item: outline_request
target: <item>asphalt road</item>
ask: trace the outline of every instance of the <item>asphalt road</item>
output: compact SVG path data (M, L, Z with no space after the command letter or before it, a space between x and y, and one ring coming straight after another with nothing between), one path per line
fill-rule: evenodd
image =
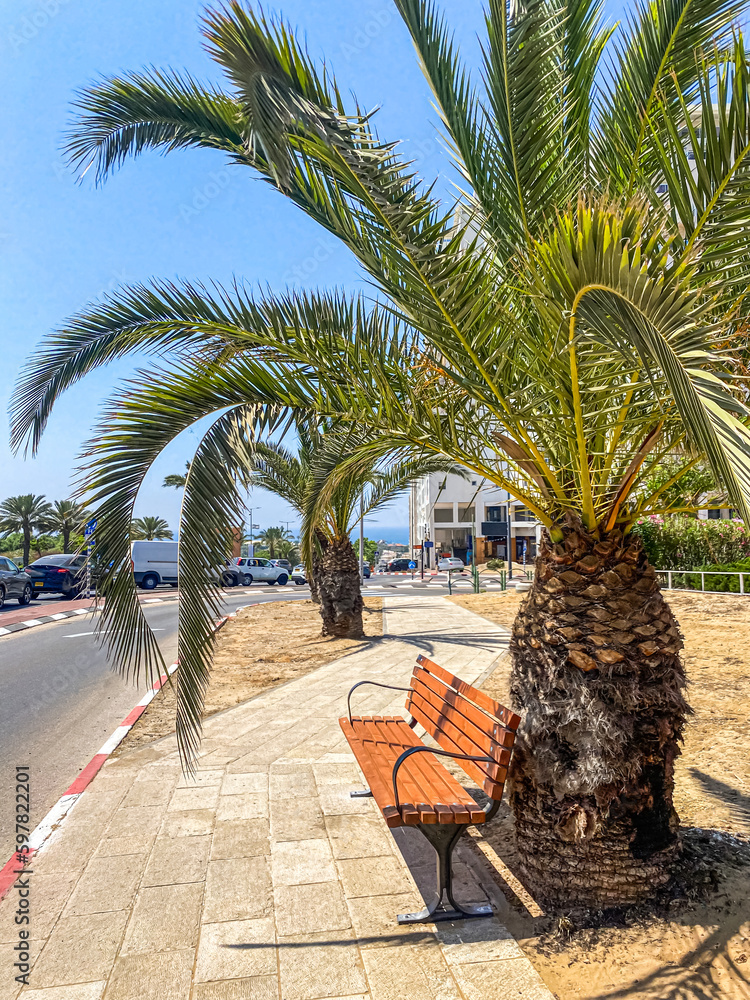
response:
M0 868L13 849L14 781L16 764L30 767L32 800L31 828L35 827L144 694L149 685L144 678L138 686L114 674L107 663L106 650L97 643L94 633L96 620L90 615L83 615L0 637ZM165 602L146 605L144 611L156 635L167 665L175 661L177 645L177 601L169 588L153 592L153 598L166 597ZM225 613L252 603L308 598L308 586L265 587L255 586L225 592ZM410 576L378 575L365 582L365 588L374 594L448 592L444 575L421 582L417 573L413 581ZM56 611L36 606L29 609L29 617ZM469 579L463 578L456 590L471 590Z

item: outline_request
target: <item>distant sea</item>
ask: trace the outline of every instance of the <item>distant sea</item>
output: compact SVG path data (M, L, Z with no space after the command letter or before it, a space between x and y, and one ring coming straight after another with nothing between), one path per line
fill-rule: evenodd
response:
M376 541L383 540L394 543L404 544L408 544L409 540L409 530L408 525L383 525L376 523L370 523L365 518L365 536ZM352 533L352 539L355 540L359 537L357 528Z

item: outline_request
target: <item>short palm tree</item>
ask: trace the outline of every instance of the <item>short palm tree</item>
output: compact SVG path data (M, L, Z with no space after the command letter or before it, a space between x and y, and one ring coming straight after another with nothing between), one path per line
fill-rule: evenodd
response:
M319 70L291 29L236 1L204 16L207 49L226 74L226 89L202 85L187 75L149 70L98 83L82 94L68 148L73 161L103 179L125 159L150 149L209 148L254 171L350 248L379 294L376 302L340 294L254 295L239 285L226 290L160 282L123 291L71 320L34 356L20 383L13 408L13 442L37 444L51 407L64 389L97 366L137 349L160 354L160 365L141 388L113 398L87 468L88 497L109 515L103 544L114 562L107 614L128 620L127 636L113 651L122 664L143 653L155 660L155 645L128 589L123 535L141 479L166 443L201 415L223 412L202 445L189 477L183 514L197 595L234 502L236 469L256 407L273 403L365 423L397 446L426 448L448 456L516 496L545 526L533 588L514 629L512 701L524 716L514 759L512 790L519 854L534 890L551 904L598 906L638 899L666 880L679 845L672 776L686 715L680 637L653 570L628 532L638 514L661 511L668 486L642 490L664 458L680 458L676 478L703 460L732 505L747 516L750 485L748 410L732 382L732 349L750 311L750 76L742 35L733 28L747 0L660 0L639 4L616 34L602 24L602 0L488 0L481 81L472 79L433 0L395 0L430 84L461 184L447 203L374 128L373 116L343 98L328 67ZM192 610L180 662L205 666L208 655L194 639L196 615ZM198 722L189 712L177 721L188 731Z
M62 537L63 552L68 553L71 534L81 532L88 515L84 506L72 499L53 502L51 512L46 525L47 529L59 533Z
M323 635L358 638L363 635L363 603L358 561L350 536L359 519L382 508L420 476L433 471L458 471L450 460L430 452L382 455L384 438L345 424L338 426L330 421L312 422L297 425L298 450L295 454L277 443L260 442L255 449L252 483L287 500L300 514L302 521L302 549L313 597L320 605ZM361 453L367 457L355 464L350 457Z
M178 489L182 488L186 485L188 476L190 469L190 462L186 461L186 470L184 474L170 474L165 477L162 483L163 487L177 488Z
M43 531L48 529L53 515L53 509L44 496L29 494L10 497L0 504L0 531L5 535L18 532L22 534L23 558L23 566L29 563L32 534L36 531Z
M159 517L148 516L135 519L131 522L130 537L133 540L159 540L172 539L173 535L166 520Z

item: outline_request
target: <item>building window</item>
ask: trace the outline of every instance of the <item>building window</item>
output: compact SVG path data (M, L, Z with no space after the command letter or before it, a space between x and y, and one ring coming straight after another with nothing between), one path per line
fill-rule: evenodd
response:
M452 523L454 519L453 508L452 503L450 506L444 507L435 507L434 512L434 523Z
M513 520L517 522L520 521L535 521L536 519L532 512L525 508L519 506L514 508L514 515Z
M507 510L506 506L493 506L486 509L487 521L494 522L505 522L507 519Z
M707 515L709 519L721 519L721 511L717 509L708 510Z
M475 509L474 505L469 506L467 505L459 504L458 509L458 522L471 524L473 522L475 514Z

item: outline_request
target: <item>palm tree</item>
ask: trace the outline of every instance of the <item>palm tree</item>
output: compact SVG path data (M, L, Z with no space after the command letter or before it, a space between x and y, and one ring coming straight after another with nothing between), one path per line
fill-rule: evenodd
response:
M170 474L165 477L163 481L163 487L183 488L186 485L191 463L187 460L184 474Z
M148 516L131 520L130 537L133 540L161 540L173 538L173 533L169 528L168 523L165 519L158 517L151 517Z
M88 516L86 508L72 499L53 502L51 513L45 527L62 535L63 552L67 552L69 547L71 533L80 533Z
M258 540L267 550L271 559L276 558L279 544L283 541L288 541L292 538L291 533L281 527L269 527L261 532Z
M140 482L167 442L202 416L221 413L196 454L182 510L182 578L196 600L181 602L181 747L192 752L209 662L213 595L206 575L238 510L236 470L248 462L247 430L269 403L368 425L395 447L419 447L447 456L518 498L545 526L533 587L514 628L512 700L524 717L514 757L512 791L519 855L535 892L550 905L598 906L633 901L666 881L680 846L672 800L674 763L687 713L678 628L631 528L639 514L661 512L667 488L642 489L665 459L681 460L672 482L703 461L731 505L747 517L750 476L749 413L733 380L733 351L750 309L750 77L742 33L733 26L747 8L746 0L658 0L637 6L616 33L602 23L602 0L488 0L481 81L472 79L433 0L395 0L427 76L461 183L447 204L374 128L374 117L344 99L328 66L320 70L290 28L234 1L203 18L208 50L227 75L225 90L177 73L148 70L97 83L82 94L68 148L72 161L103 179L128 157L150 149L209 148L250 169L342 241L358 259L379 299L314 292L254 295L239 284L229 289L160 282L124 290L73 318L36 353L19 383L13 407L13 444L37 446L51 408L62 391L96 367L132 351L159 351L161 363L137 391L114 395L90 454L86 492L101 509L110 595L101 624L129 623L112 641L114 658L124 670L144 657L149 669L159 670L158 652L127 583L126 531Z
M43 495L28 494L9 497L0 504L0 531L5 537L9 534L18 532L22 533L23 557L23 566L29 563L32 534L36 531L47 530L54 511Z
M302 549L313 599L319 604L323 622L322 635L357 638L363 635L363 603L358 561L350 536L359 519L383 507L421 475L434 471L458 471L450 460L430 453L384 454L384 439L350 425L337 426L328 420L316 424L298 422L296 429L299 445L296 455L277 443L260 442L254 450L252 483L286 499L302 517ZM355 463L350 456L361 453L367 456Z

